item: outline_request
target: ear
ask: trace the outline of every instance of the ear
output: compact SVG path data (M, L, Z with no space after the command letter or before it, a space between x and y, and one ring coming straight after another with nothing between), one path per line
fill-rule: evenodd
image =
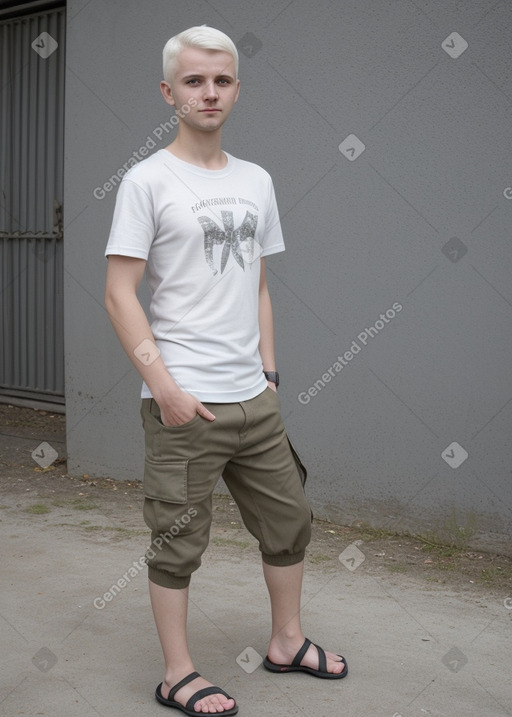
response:
M237 89L234 102L236 103L239 97L240 91L240 79L237 79Z
M167 104L171 106L175 106L175 100L173 96L172 89L169 83L163 80L160 83L160 89L163 97Z

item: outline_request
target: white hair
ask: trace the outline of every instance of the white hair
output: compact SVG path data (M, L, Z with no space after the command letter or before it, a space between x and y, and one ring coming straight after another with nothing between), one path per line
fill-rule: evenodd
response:
M174 69L175 61L179 53L186 47L195 47L210 50L218 50L227 52L232 55L235 65L235 78L238 78L238 65L239 63L238 52L234 43L225 33L214 28L205 25L201 26L194 26L170 38L164 47L163 52L163 72L164 80L170 83Z

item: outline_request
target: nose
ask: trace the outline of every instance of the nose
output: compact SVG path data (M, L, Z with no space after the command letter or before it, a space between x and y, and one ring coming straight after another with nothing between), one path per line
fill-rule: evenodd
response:
M218 92L215 84L213 80L206 83L205 88L204 95L204 99L210 101L218 99Z

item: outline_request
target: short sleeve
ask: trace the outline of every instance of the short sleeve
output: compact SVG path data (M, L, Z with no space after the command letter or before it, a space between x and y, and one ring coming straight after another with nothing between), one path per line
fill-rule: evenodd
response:
M114 254L143 259L147 260L151 244L155 235L155 224L152 199L140 185L126 177L121 183L118 190L111 229L105 253L106 256Z
M285 247L274 188L271 179L269 175L268 198L265 217L265 237L263 250L261 256L265 256L279 252L284 251Z

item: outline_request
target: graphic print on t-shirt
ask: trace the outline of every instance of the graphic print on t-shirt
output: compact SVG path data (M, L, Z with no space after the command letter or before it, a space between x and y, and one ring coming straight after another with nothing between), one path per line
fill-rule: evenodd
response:
M214 275L219 273L214 264L213 245L223 245L220 263L220 270L222 275L231 252L240 267L245 271L245 263L249 264L256 260L261 253L262 248L255 240L255 235L258 219L257 215L247 210L242 222L235 230L233 212L229 210L221 210L223 229L212 219L204 215L197 217L204 231L204 244L205 258Z

